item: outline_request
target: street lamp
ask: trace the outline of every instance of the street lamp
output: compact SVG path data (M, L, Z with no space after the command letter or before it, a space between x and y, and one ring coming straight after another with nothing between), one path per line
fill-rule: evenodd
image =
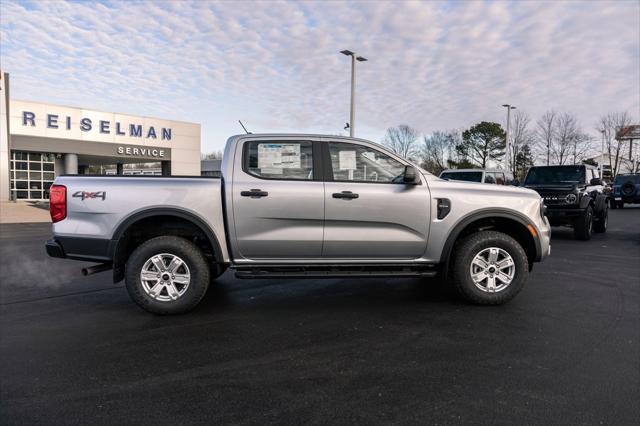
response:
M511 168L509 167L511 158L510 159L511 154L510 139L509 140L510 134L510 112L512 109L516 109L516 107L509 104L503 104L502 106L506 108L507 108L507 113L506 136L506 150L507 154L506 167L508 171Z
M604 127L601 131L602 136L601 141L601 153L599 161L598 160L600 171L600 179L603 179L603 170L604 156L605 136L605 131Z
M351 56L351 90L350 113L350 118L349 125L350 137L354 137L354 133L355 125L354 121L355 119L355 80L356 76L355 69L356 61L362 62L367 61L367 59L351 51L347 50L344 50L339 52L347 56Z

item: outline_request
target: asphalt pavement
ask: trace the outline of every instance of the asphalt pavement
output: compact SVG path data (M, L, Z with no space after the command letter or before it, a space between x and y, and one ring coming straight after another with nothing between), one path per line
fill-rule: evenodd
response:
M236 280L229 271L217 281L197 310L183 316L161 317L144 312L131 302L122 284L111 284L110 271L82 278L80 262L46 258L43 245L50 233L49 224L0 225L0 424L123 424L315 423L480 424L637 424L640 414L640 207L610 211L609 231L586 242L574 240L570 229L554 228L551 258L535 266L528 286L509 304L492 308L463 303L438 279L374 279Z

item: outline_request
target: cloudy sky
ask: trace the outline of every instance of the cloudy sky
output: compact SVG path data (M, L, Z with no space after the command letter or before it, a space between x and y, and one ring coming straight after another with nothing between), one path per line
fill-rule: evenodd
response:
M242 132L236 120L241 119L252 132L291 131L340 134L349 114L349 59L338 52L346 48L355 51L370 59L358 65L356 135L379 142L387 127L406 123L426 133L439 129L462 128L484 119L505 123L503 103L512 103L535 119L548 109L572 112L578 117L584 129L592 132L598 116L610 111L627 110L637 119L640 114L640 1L406 2L376 1L362 2L183 2L78 2L50 1L16 2L0 0L0 57L3 70L10 73L13 98L196 122L202 123L203 152L221 149L228 135Z

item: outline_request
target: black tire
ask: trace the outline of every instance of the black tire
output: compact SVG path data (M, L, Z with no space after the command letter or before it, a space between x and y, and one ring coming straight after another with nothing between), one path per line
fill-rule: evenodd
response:
M593 209L591 206L587 206L587 207L582 213L575 221L574 226L574 235L576 239L585 241L590 240L592 235L593 229Z
M183 238L172 236L161 236L149 240L137 247L127 261L125 273L126 288L131 298L142 308L150 312L162 315L183 313L192 309L199 303L206 293L210 282L210 267L200 249L189 241ZM143 266L150 258L161 253L165 253L177 256L184 261L190 273L190 280L185 292L175 300L165 301L155 300L145 291L141 280L141 274Z
M500 232L492 231L482 231L468 236L458 243L452 256L451 275L455 289L466 300L472 303L487 305L496 305L508 302L520 292L528 280L529 272L529 264L527 256L524 250L518 242L510 236ZM485 249L493 247L502 249L512 257L514 265L514 275L512 280L504 289L494 292L487 292L477 287L471 276L471 265L474 258Z
M613 209L617 209L618 205L616 201L613 199L611 199L609 203L610 204L610 208Z
M605 233L607 229L608 225L608 207L605 203L604 210L600 215L594 222L593 227L593 231L597 233Z

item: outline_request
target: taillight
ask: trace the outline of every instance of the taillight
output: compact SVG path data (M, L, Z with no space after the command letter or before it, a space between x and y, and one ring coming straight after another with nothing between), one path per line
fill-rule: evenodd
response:
M62 185L52 185L49 192L50 206L50 213L53 224L66 218L67 214L66 197L66 187Z

